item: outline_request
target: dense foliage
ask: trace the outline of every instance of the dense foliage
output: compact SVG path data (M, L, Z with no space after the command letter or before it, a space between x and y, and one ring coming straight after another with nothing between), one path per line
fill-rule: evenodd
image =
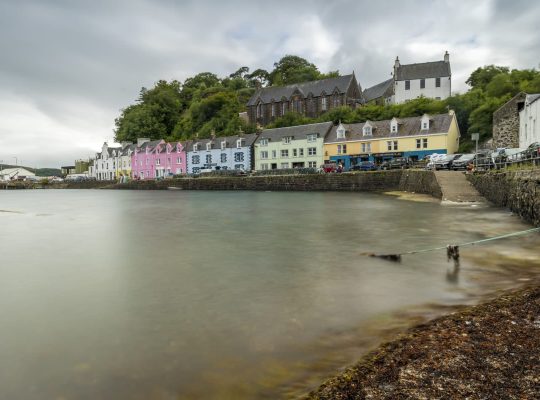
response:
M338 76L338 71L322 74L315 65L298 56L287 55L274 64L274 69L269 72L263 69L257 69L250 73L250 69L244 66L223 79L207 71L186 79L183 83L176 81L167 82L160 79L152 89L142 88L136 103L124 108L116 121L115 137L117 141L136 141L137 137L172 140L193 138L196 134L202 138L209 137L214 132L218 135L234 135L240 130L248 133L255 132L256 127L245 122L238 114L245 110L245 105L257 88L284 85ZM470 134L476 132L480 133L481 141L485 141L491 137L493 112L512 97L521 91L532 93L540 92L540 73L534 69L524 70L511 70L506 67L490 65L475 69L466 82L471 87L466 93L454 95L442 101L421 98L398 105L379 106L370 104L354 109L343 107L331 110L318 118L310 118L291 112L276 120L268 127L281 127L328 121L349 123L405 117L442 113L451 108L455 111L462 136L461 151L469 150L472 146Z

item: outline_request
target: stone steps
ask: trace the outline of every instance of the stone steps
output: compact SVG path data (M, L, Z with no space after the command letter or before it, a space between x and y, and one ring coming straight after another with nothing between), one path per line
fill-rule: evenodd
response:
M442 201L461 203L474 203L485 202L485 200L467 179L464 172L452 171L435 171L435 176L442 192Z

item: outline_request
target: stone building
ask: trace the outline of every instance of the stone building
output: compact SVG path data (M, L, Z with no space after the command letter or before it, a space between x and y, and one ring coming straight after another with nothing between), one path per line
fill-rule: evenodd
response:
M392 78L364 90L363 95L364 100L369 103L384 104L399 104L422 96L428 98L443 100L451 95L451 71L449 57L449 53L445 52L443 60L439 61L409 64L401 64L397 56L395 61Z
M296 112L311 117L317 117L330 109L346 105L354 108L357 103L361 102L362 96L361 88L353 74L332 78L277 87L268 87L260 89L251 97L247 104L247 111L249 122L265 125L280 117L284 116L287 112Z
M519 148L520 117L518 112L523 108L527 94L523 92L520 92L493 113L493 126L492 130L493 134L493 148Z

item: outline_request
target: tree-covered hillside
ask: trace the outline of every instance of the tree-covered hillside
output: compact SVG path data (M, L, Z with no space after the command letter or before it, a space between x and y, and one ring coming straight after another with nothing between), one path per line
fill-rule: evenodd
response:
M255 69L252 73L248 67L242 67L223 79L210 72L203 72L182 82L159 80L152 89L142 88L136 102L122 110L116 121L115 137L117 141L136 141L137 137L171 140L188 139L197 135L202 138L209 137L213 131L218 135L234 135L241 129L247 133L255 132L256 127L247 123L237 114L245 110L245 105L257 88L290 84L338 76L340 72L321 73L315 65L298 56L287 55L274 64L274 69L269 72L263 69ZM482 142L492 137L492 113L512 97L521 91L532 93L540 92L540 72L534 69L522 70L511 70L507 67L491 65L477 68L465 82L471 87L467 92L454 95L442 101L421 98L398 105L379 106L370 104L353 109L346 107L335 108L315 119L291 112L276 120L270 127L290 126L323 121L329 121L349 123L405 117L447 112L449 108L455 110L462 135L461 151L472 149L470 133L479 132Z

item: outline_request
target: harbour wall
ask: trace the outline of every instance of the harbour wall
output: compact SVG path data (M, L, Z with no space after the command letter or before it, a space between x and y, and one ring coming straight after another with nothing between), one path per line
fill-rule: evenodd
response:
M528 222L529 222L540 228L540 169L534 169L530 170L506 171L499 172L493 171L469 175L468 179L485 198L497 206L507 208Z
M155 181L134 181L123 184L109 185L105 188L118 189L153 190L175 188L183 190L244 190L267 191L333 191L360 192L405 191L426 194L441 198L442 194L433 172L421 170L395 170L391 171L383 171L331 174L280 175L235 177L210 177L184 178Z

